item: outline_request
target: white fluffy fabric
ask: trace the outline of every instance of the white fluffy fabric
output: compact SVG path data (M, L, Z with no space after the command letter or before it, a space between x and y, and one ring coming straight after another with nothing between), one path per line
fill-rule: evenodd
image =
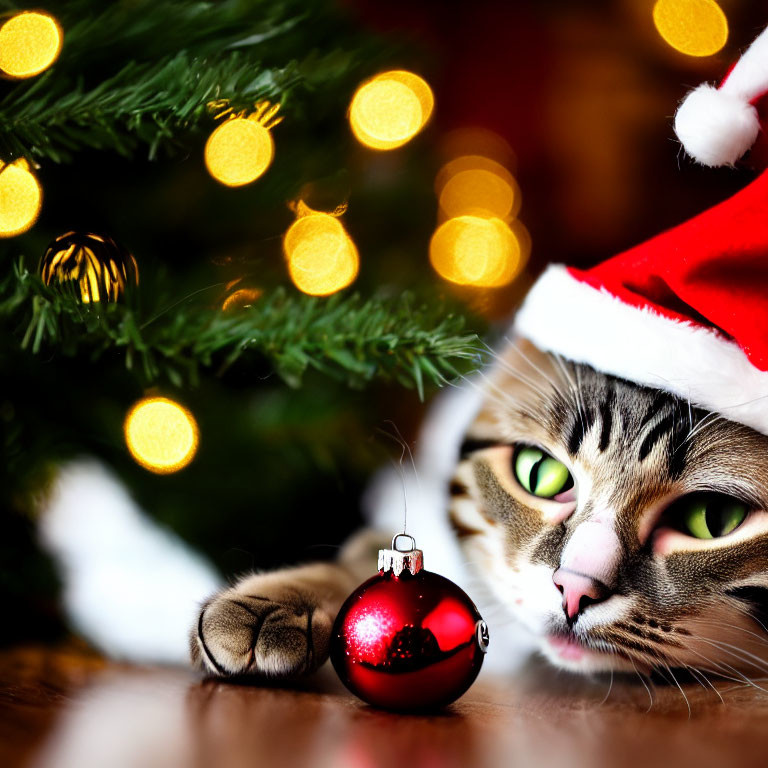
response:
M597 290L577 280L560 264L548 268L530 291L515 320L514 331L544 350L560 354L569 360L588 364L600 371L640 384L666 391L692 403L768 435L768 373L754 367L737 344L704 327L669 319L649 310L639 309L626 304L605 291Z
M75 628L109 656L139 661L179 664L188 663L188 635L200 604L221 586L221 579L212 566L174 535L147 518L132 500L123 486L104 466L93 461L79 461L63 467L41 512L39 528L42 543L58 562L64 585L64 605Z
M701 164L713 167L735 164L751 147L761 130L756 108L737 95L704 84L689 93L680 105L675 116L674 130L689 155Z
M760 130L759 117L753 103L768 92L768 29L766 29L755 40L735 65L719 89L704 83L686 96L677 111L674 128L687 153L700 163L709 166L732 165L748 151L757 138Z

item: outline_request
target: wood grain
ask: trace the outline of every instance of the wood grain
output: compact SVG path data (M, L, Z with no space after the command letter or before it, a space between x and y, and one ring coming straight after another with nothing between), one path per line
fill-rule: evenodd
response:
M749 686L722 682L717 686L723 702L712 689L689 681L679 688L658 682L649 691L636 679L604 679L582 681L533 665L524 674L509 680L483 679L445 713L428 716L395 715L370 708L346 693L328 668L302 686L278 688L204 680L186 670L138 667L110 663L81 650L22 648L0 653L0 765L45 768L149 768L169 766L359 768L433 768L561 766L572 768L687 766L768 766L768 693Z

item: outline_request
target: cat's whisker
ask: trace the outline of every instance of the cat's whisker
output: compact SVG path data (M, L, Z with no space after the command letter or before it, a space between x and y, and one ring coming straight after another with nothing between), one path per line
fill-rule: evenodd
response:
M489 400L497 405L506 413L511 408L520 409L520 405L519 401L514 401L511 396L489 381L487 376L481 373L477 373L470 377L462 374L460 377L465 384L482 394L486 400ZM475 380L481 377L486 383L482 386ZM521 382L527 385L526 382Z
M555 381L540 367L534 363L518 344L515 344L506 337L505 340L513 352L519 355L528 365L548 382L552 388L554 393L562 397L564 395ZM506 362L502 363L507 366Z
M763 672L768 673L768 665L765 660L736 646L726 642L700 636L698 639L721 650L755 668Z
M520 369L509 364L504 358L488 347L489 353L496 362L496 366L510 376L528 384L536 385L537 390L541 382L537 381L524 373ZM557 391L557 389L553 382L541 371L536 369L540 376L548 380L551 386ZM513 345L512 351L519 351Z
M666 662L662 661L663 665L669 673L674 683L680 692L685 702L688 709L689 720L692 716L692 712L690 702L678 680L677 679L669 666ZM657 667L657 671L664 676L663 673L659 667Z
M706 426L712 424L716 421L725 418L719 414L713 412L708 414L691 429L683 442L685 444L690 443L702 430Z
M515 369L509 369L507 372L510 377L525 385L538 397L541 393L541 382L530 377ZM514 407L518 401L512 394L500 388L496 383L491 381L483 372L479 372L479 376L497 391L502 393L508 406Z
M755 688L768 694L768 690L757 684L757 681L764 681L768 678L758 678L750 677L740 670L724 661L716 661L692 649L688 649L695 654L706 661L705 662L717 668L709 670L723 679L729 680L740 685L746 685ZM723 667L738 677L733 677L723 672Z
M651 690L649 686L645 681L644 677L638 670L631 656L627 656L628 659L632 665L634 670L648 694L649 698L649 706L647 710L646 709L646 714L650 712L652 708L654 703L654 699Z
M716 687L709 679L701 668L694 666L686 662L679 658L679 654L674 652L670 652L669 657L676 665L679 664L689 672L700 685L706 690L708 685L718 697L723 704L723 699ZM705 658L700 654L696 654L701 658ZM706 684L702 683L702 677ZM710 660L705 659L710 664Z
M685 670L704 690L708 690L708 686L703 683L698 670L690 665L678 660L679 661L675 661L674 667L678 669L678 665L681 670Z
M693 418L693 413L691 401L689 397L687 399L686 397L688 410L689 428L689 434L694 425Z
M712 619L697 618L695 621L691 622L691 626L701 625L723 629L734 630L753 636L757 643L768 646L768 636L762 636L744 627L724 621L719 622ZM744 615L751 616L748 613Z
M475 385L484 395L488 399L497 405L503 414L514 412L529 419L533 422L538 421L538 414L532 409L527 407L520 397L514 398L508 393L505 392L483 375L479 374L485 381L483 388ZM534 389L532 385L522 382L527 386L537 395L539 394L538 390Z
M737 601L737 603L732 605L735 609L741 613L746 616L755 623L759 625L766 633L768 636L768 629L763 622L752 613L741 601Z
M571 388L575 389L576 384L568 369L568 366L560 354L553 353L552 357L563 376Z
M610 671L610 681L609 685L608 690L604 697L600 702L599 706L603 706L608 700L612 691L613 684L614 680L614 671L612 668Z
M708 686L719 698L722 704L725 704L723 697L706 675L700 670L688 664L684 664L685 668L693 675L696 680L700 682L705 691ZM705 681L705 683L701 683L701 678Z
M712 665L718 669L709 669L710 672L717 675L723 679L738 683L744 682L748 685L756 687L763 690L760 686L756 686L752 679L751 679L739 670L723 661L717 661L710 658L692 648L688 648L688 651L702 659L707 664ZM723 667L739 677L734 678L722 671Z
M568 368L568 364L559 354L553 354L551 357L555 363L561 379L575 398L576 396L578 385L576 380L569 370Z

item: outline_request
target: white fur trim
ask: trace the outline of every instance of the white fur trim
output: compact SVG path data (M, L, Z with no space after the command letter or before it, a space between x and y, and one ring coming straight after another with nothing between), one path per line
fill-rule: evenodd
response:
M707 84L703 84L688 94L678 108L674 123L674 130L689 155L700 164L713 167L735 164L750 148L761 130L756 108L738 96L715 88Z
M720 89L734 95L738 95L746 101L753 101L768 91L768 28L766 28L753 42L731 70Z
M768 27L755 40L735 65L719 89L705 83L689 93L679 106L675 119L674 130L689 155L702 164L710 166L732 165L749 149L757 138L760 128L757 111L751 103L768 92Z
M532 288L515 319L514 331L545 351L557 353L573 361L588 364L600 371L640 384L663 390L768 435L768 374L753 366L739 346L711 330L689 323L675 321L648 309L641 309L628 305L604 290L597 290L573 277L562 264L549 267Z

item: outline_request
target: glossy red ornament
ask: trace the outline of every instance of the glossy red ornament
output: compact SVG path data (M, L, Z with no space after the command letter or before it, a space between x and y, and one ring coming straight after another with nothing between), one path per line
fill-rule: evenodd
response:
M331 635L330 657L336 672L350 691L370 704L392 710L409 711L439 708L453 702L469 688L479 673L488 643L487 626L467 594L451 581L437 574L422 570L422 552L416 549L412 537L401 534L393 538L392 550L381 550L379 554L379 573L358 587L345 602L336 619ZM414 544L410 550L396 549L397 540L405 537Z

